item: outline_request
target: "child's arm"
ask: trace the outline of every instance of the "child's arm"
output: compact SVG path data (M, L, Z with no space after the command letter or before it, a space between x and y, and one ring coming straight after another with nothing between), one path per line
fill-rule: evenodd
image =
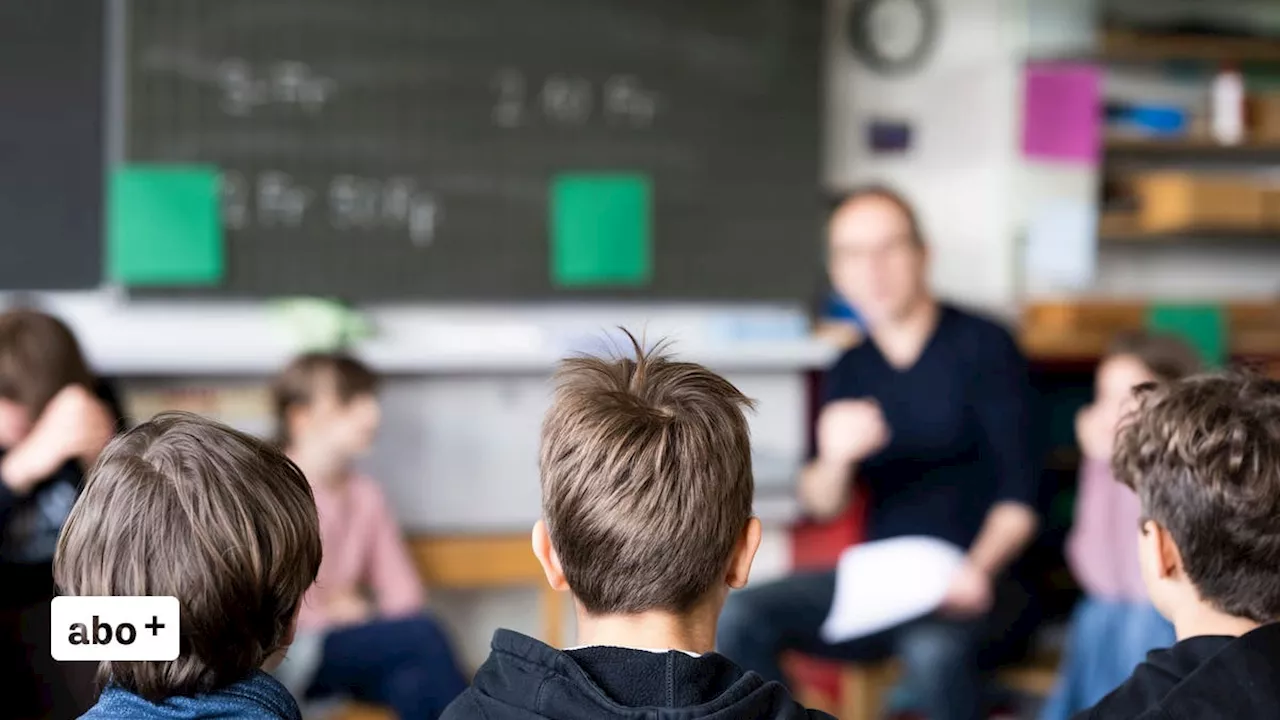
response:
M70 461L77 461L87 469L110 440L115 430L115 421L107 407L90 390L79 385L69 385L61 390L49 403L26 439L5 454L0 469L0 478L6 487L5 497L24 496Z
M375 534L368 573L368 581L380 614L389 617L409 615L421 611L426 603L425 591L422 582L410 557L398 523L388 506L380 489L371 483L377 493L375 508Z

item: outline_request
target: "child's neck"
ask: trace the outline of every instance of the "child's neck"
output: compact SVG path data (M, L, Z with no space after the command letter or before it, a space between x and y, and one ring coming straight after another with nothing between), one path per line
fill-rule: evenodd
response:
M701 654L714 652L718 607L693 611L685 616L656 611L629 615L612 615L592 616L579 609L577 616L578 629L577 636L579 646L609 646L653 650L677 650Z
M1223 613L1202 602L1198 602L1175 614L1172 619L1178 641L1197 636L1222 636L1239 637L1259 627L1260 623L1244 618Z
M349 476L351 468L351 462L349 458L341 457L323 448L310 448L294 446L288 449L286 454L295 462L310 482L314 485L323 487L335 485L342 482Z

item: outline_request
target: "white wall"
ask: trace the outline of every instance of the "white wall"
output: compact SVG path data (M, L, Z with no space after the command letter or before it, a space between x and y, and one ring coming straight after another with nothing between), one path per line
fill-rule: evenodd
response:
M1043 199L1065 196L1093 199L1098 175L1087 169L1030 165L1021 158L1021 73L1024 61L1033 56L1066 55L1087 48L1092 40L1099 0L945 0L937 3L941 13L941 36L931 60L917 73L901 78L883 78L858 63L843 40L844 19L852 0L828 0L828 91L826 181L836 189L873 181L886 182L902 190L916 203L935 255L933 272L936 286L944 296L1008 313L1028 298L1064 295L1060 288L1025 285L1020 265L1021 237L1031 210ZM1280 289L1280 253L1275 246L1185 245L1099 248L1094 284L1073 294L1190 299L1272 296ZM1133 16L1145 19L1209 12L1233 22L1280 28L1280 4L1272 0L1245 0L1225 4L1194 0L1124 1ZM865 144L866 122L875 117L906 121L914 128L913 148L900 156L874 155Z
M888 183L900 189L916 204L934 255L933 273L938 291L956 300L1007 310L1016 300L1014 239L1015 215L1012 199L1017 168L1019 74L1025 27L1022 3L1009 0L948 0L936 3L941 13L941 33L932 57L917 73L901 78L883 78L857 62L842 37L851 0L829 0L828 44L827 183L839 189L873 181ZM865 144L866 123L876 117L907 121L913 128L913 147L901 156L874 155Z

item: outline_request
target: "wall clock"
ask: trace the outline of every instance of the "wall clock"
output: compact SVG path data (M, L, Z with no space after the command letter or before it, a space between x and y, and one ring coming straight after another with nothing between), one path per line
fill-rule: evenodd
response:
M848 40L857 59L876 72L887 75L905 74L918 68L928 57L936 43L939 22L938 11L934 0L855 0L848 22Z

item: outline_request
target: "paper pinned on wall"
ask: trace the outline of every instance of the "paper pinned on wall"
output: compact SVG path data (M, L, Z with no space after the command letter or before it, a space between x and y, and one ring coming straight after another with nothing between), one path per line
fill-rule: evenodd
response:
M645 285L651 280L653 262L652 237L652 189L649 177L635 173L566 173L556 177L552 183L549 233L551 242L551 278L557 286L564 287Z
M1027 158L1097 165L1100 159L1103 119L1101 73L1098 67L1083 63L1032 63L1025 68L1023 76L1023 126L1022 141L1023 153Z
M199 286L218 285L225 272L224 236L220 213L220 174L216 167L200 165L161 165L127 164L112 170L109 179L107 233L107 275L112 280L129 286L184 285Z
M943 540L922 536L912 536L859 544L844 550L836 569L836 587L831 610L820 631L823 640L833 644L845 642L876 633L929 614L940 606L953 578L965 561L965 552L960 548Z
M1028 226L1024 264L1024 277L1031 290L1037 292L1087 289L1096 278L1098 211L1093 203L1083 199L1077 200L1063 198L1046 202L1035 211Z

